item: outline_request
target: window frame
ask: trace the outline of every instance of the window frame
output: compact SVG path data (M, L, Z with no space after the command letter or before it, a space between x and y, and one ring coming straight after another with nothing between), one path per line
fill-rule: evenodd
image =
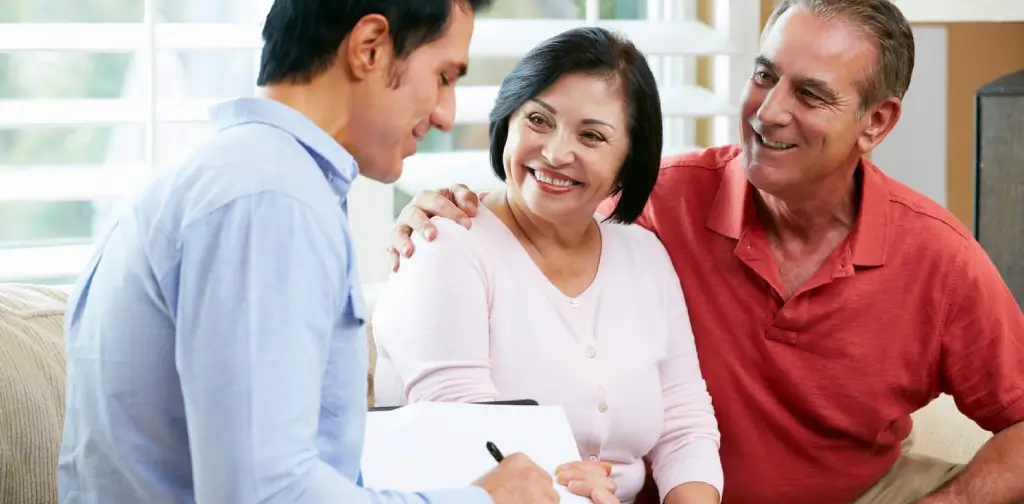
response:
M205 123L208 108L218 100L161 98L157 56L163 51L250 49L258 51L261 44L258 23L159 22L154 0L144 0L142 23L0 23L0 52L50 51L125 52L134 54L146 77L142 94L135 98L63 100L0 100L0 127L11 128L39 125L141 124L145 132L143 162L42 166L0 172L0 202L55 202L111 199L130 194L162 166L165 153L159 151L157 133L166 123ZM646 20L599 20L597 0L587 0L584 19L479 19L471 47L472 58L518 57L541 40L577 25L598 24L623 33L649 55L660 85L666 119L666 151L693 149L698 135L688 118L714 118L713 145L736 141L736 106L732 103L738 95L755 54L760 25L760 0L710 0L719 14L711 23L695 22L698 0L644 0L648 15ZM385 252L394 218L394 188L360 177L353 186L349 206L361 277L367 286L387 279L389 267ZM92 243L61 243L0 250L0 281L24 281L76 275L92 255ZM449 181L468 182L471 187L493 182L485 151L455 151L443 153L423 153L410 158L398 186L409 192L446 186ZM484 123L498 86L459 86L456 123ZM714 80L708 88L697 86L695 57L715 57ZM272 0L253 0L266 11ZM515 39L501 35L517 32ZM93 229L94 239L103 229Z

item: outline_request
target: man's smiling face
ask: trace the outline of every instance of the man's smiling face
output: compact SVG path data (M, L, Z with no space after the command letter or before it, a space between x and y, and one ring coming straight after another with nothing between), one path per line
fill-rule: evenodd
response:
M748 178L759 189L772 194L782 194L815 186L815 183L833 176L861 155L857 144L871 121L861 114L861 84L872 75L878 60L877 44L862 30L840 18L824 20L801 8L792 8L784 13L763 35L760 55L742 96L742 141Z

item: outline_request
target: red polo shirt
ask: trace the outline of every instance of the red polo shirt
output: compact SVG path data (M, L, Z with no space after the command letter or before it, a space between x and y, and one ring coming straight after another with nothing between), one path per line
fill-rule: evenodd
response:
M997 431L1024 419L1024 315L997 271L971 234L947 211L863 161L863 189L859 217L849 237L839 245L812 279L788 301L753 203L751 186L745 178L739 146L719 147L665 159L656 187L639 223L655 232L665 245L678 272L689 311L701 365L713 401L722 434L721 455L725 472L724 503L750 504L850 503L863 493L892 466L913 426L909 415L943 393L951 394L962 411L986 430Z

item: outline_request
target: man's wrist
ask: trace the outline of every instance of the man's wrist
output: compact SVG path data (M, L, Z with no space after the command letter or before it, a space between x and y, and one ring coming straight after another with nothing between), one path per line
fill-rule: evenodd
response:
M953 493L943 489L928 495L917 501L915 504L970 504L965 500L960 498Z

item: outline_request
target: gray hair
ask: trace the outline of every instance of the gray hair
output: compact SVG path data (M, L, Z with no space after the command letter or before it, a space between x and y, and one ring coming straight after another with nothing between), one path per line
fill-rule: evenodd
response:
M780 0L772 11L766 26L766 30L773 26L780 16L792 7L803 8L820 19L829 20L838 18L850 22L877 42L878 55L875 67L857 83L861 96L860 111L864 111L870 107L892 97L902 100L911 82L915 57L914 37L909 23L900 10L889 0Z

